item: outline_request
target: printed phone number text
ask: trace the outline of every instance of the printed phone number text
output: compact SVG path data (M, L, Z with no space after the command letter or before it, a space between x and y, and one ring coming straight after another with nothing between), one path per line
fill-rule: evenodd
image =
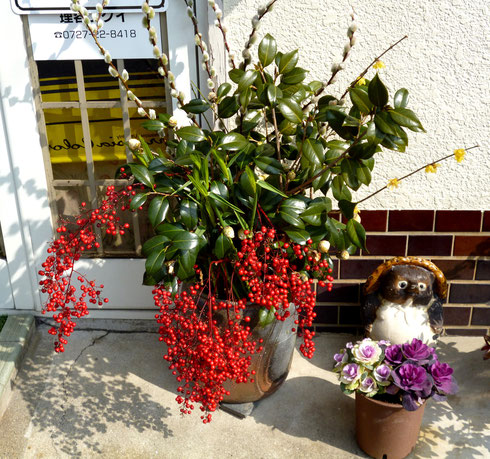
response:
M114 39L117 38L136 38L137 34L135 29L124 29L122 30L99 30L97 36L97 37L101 39L110 38ZM85 39L91 35L88 30L70 30L72 31L54 32L54 38L71 39Z

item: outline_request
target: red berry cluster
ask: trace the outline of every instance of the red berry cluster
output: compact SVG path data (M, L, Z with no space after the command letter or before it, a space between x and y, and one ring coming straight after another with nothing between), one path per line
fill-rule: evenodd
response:
M57 233L61 235L52 242L47 250L48 256L42 265L42 269L38 273L42 278L39 283L42 292L49 296L41 313L54 312L53 318L59 326L50 328L49 333L58 337L55 346L55 352L64 352L64 346L67 342L66 337L70 336L77 324L71 319L83 317L88 314L87 302L101 306L109 300L100 296L103 285L97 285L75 270L75 262L79 260L83 252L99 247L94 230L94 226L105 228L106 233L111 235L124 234L125 229L129 228L129 223L121 224L117 212L124 198L129 193L125 190L116 191L114 186L107 186L106 197L99 208L91 211L83 211L73 223L66 222L58 228ZM85 208L86 204L82 202L81 207ZM78 289L74 282L78 281ZM74 226L74 230L67 227Z
M190 414L194 408L194 403L199 403L202 413L201 418L205 424L211 421L213 412L217 409L218 405L229 392L223 386L226 380L231 380L240 383L249 381L253 382L253 370L249 371L251 355L262 350L260 344L250 340L251 332L250 327L242 324L242 311L245 307L245 300L234 303L227 301L220 301L211 295L201 301L203 286L198 284L172 298L170 292L158 286L153 292L156 306L160 308L160 313L155 316L160 326L160 338L167 346L167 353L162 357L170 363L169 367L181 384L177 389L180 394L175 400L181 405L181 413Z

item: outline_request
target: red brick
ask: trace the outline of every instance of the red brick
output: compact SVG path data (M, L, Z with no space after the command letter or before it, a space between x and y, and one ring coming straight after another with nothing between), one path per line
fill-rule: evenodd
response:
M490 210L489 212L488 210L484 212L482 230L485 231L490 231Z
M472 280L473 278L475 263L475 261L469 260L444 260L432 259L431 261L438 266L445 275L447 280Z
M440 210L436 212L436 221L435 230L442 232L480 232L482 216L482 211L468 211L446 210Z
M473 310L472 320L471 324L474 325L489 326L490 328L490 307L486 308L478 307L474 307Z
M457 256L465 255L482 256L490 255L490 236L455 236L454 255Z
M361 325L360 307L356 306L350 307L352 306L345 306L340 308L340 312L339 323L343 325Z
M385 260L368 260L351 259L347 260L342 260L340 263L340 277L343 279L365 279Z
M338 324L338 306L333 306L317 305L314 310L317 315L315 319L315 323L330 324Z
M467 325L469 324L471 309L470 307L444 307L443 313L443 317L444 325L448 326L451 325Z
M359 284L334 283L332 291L330 292L327 291L326 287L319 287L318 289L317 302L336 303L359 303Z
M490 284L451 284L450 291L450 295L449 302L452 303L470 304L479 303L481 304L490 302Z
M394 210L390 210L389 215L389 220L388 231L433 231L434 211L432 210L402 210L398 211Z
M476 277L474 278L477 280L490 280L490 260L479 260L477 263Z
M408 255L417 256L429 256L433 255L440 256L444 256L451 255L452 236L409 236L408 249Z
M487 329L447 329L446 331L447 335L460 336L483 336L487 333ZM483 339L482 342L484 344Z
M370 255L401 256L405 256L406 244L406 236L382 235L367 235L367 247L368 251L366 253Z
M360 214L362 224L366 231L386 231L387 225L387 216L388 212L385 210L363 210Z

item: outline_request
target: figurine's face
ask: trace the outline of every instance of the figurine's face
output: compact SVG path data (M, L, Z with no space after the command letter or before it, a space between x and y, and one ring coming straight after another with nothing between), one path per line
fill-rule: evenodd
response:
M380 292L383 298L395 303L402 304L413 298L413 305L427 305L433 297L432 285L434 280L434 275L428 270L422 267L407 265L396 265L390 269L381 281Z

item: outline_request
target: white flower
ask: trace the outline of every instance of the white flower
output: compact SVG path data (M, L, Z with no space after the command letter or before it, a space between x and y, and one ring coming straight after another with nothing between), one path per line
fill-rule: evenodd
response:
M160 50L156 44L153 48L153 55L157 58L159 58L161 54Z
M209 61L210 57L208 53L206 52L205 51L202 55L202 60L205 62Z
M230 226L226 226L223 230L223 234L227 237L231 239L233 239L235 236L234 229Z
M165 72L163 67L159 66L158 68L158 72L161 76L165 76Z
M141 142L137 139L131 138L130 140L129 138L128 145L129 149L133 151L138 150L141 148Z
M328 253L328 252L330 248L330 242L326 240L321 240L318 245L318 249L323 253Z
M144 117L146 116L146 112L144 108L140 107L138 107L137 111L140 116Z
M97 28L99 29L103 28L104 23L102 19L98 20L97 24Z
M136 97L132 91L130 90L127 91L127 96L129 100L134 101Z
M355 214L353 218L353 219L359 223L361 223L361 218L359 214Z
M149 116L151 120L155 120L156 118L156 113L154 109L150 109L149 112Z
M96 9L98 13L102 13L103 11L103 6L99 3L96 4Z
M112 62L112 58L109 52L109 51L106 50L104 54L104 59L107 64L111 63Z
M148 14L148 18L151 20L152 18L153 20L155 16L155 12L153 8L150 8L150 10Z
M164 53L162 53L160 57L161 62L163 65L167 65L168 63L168 58L166 54Z
M208 0L208 3L210 7L214 8L216 5L216 4L214 0Z
M86 16L84 16L83 19L84 24L87 25L90 23L90 18Z
M174 127L177 126L178 122L177 118L173 116L169 118L168 124L170 127Z
M111 66L109 66L108 69L109 73L115 78L118 78L118 73L116 69Z
M340 254L339 258L343 260L345 260L349 259L350 255L348 251L347 250L343 250Z
M175 77L173 73L170 71L168 71L167 77L170 82L174 82L175 81Z
M96 12L92 13L91 14L91 18L93 22L96 22L98 19L98 13L94 13Z
M195 43L198 47L200 45L201 41L201 36L198 34L196 34L194 38Z
M187 7L187 14L190 18L194 18L193 17L194 14L193 11L191 7Z
M179 91L175 89L173 89L170 91L171 97L176 98L178 98L179 94Z
M208 77L207 84L207 85L209 89L213 89L215 86L215 84L213 80L209 78Z
M217 7L216 6L215 13L218 20L222 20L221 19L223 15L222 10Z
M121 72L121 76L123 80L123 81L127 81L129 79L129 75L126 69L123 69L122 74Z
M381 355L382 351L378 344L374 341L369 338L367 338L357 344L353 347L352 352L355 361L362 364L371 365L377 362Z
M156 38L157 34L157 31L156 30L152 25L149 30L149 33L150 37L155 38Z

